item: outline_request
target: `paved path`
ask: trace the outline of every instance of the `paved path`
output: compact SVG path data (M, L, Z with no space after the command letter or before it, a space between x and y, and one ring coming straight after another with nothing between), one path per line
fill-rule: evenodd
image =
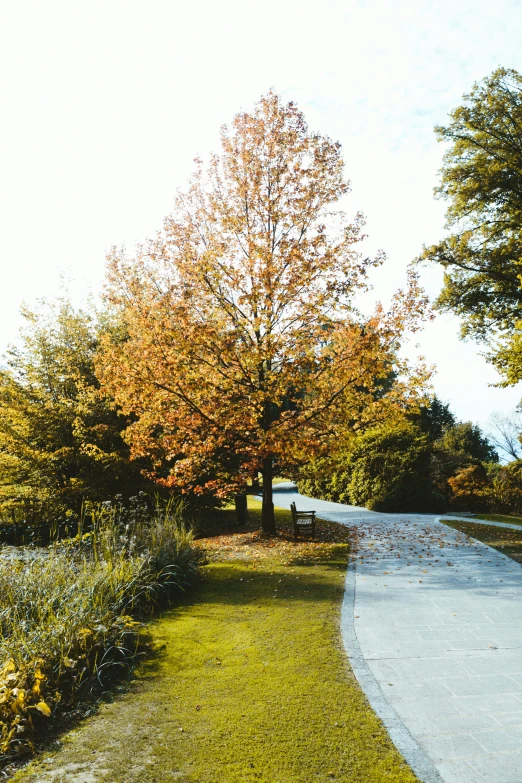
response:
M441 519L458 520L474 524L484 525L491 527L503 528L522 531L522 524L513 524L481 519L474 517L463 517L453 514L446 514L439 518Z
M440 523L437 517L429 515L379 514L354 507L314 500L299 495L291 483L276 486L275 504L287 508L294 500L299 510L315 509L320 516L356 527L357 553L348 575L342 622L343 639L355 673L375 710L381 716L395 743L420 778L427 783L522 783L522 567L502 554Z

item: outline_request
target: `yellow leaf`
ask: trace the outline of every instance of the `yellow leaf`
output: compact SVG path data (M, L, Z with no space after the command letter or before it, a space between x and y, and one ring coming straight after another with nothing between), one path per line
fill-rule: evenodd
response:
M51 715L51 711L49 707L45 702L41 701L36 705L36 709L45 716L48 717Z
M0 679L2 679L8 675L9 674L16 671L16 667L13 660L12 659L8 661L7 662L1 670L0 668Z

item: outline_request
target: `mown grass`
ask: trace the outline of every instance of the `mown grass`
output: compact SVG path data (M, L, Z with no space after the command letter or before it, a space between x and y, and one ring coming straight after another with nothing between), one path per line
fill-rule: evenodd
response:
M0 764L34 750L34 743L45 734L49 720L61 715L94 685L103 687L119 672L126 671L132 666L138 653L140 620L150 616L153 609L166 603L170 597L194 581L200 554L193 548L192 537L177 514L171 509L157 514L148 524L132 531L132 536L123 536L108 513L94 534L45 549L6 549L0 553Z
M469 521L454 520L445 518L441 520L446 525L486 544L517 561L522 563L522 529L520 531L474 523L472 519ZM492 521L504 521L504 519L496 519ZM496 517L501 515L490 515Z
M17 783L85 781L157 783L324 783L335 780L345 783L413 783L417 780L397 752L352 675L340 638L339 621L345 573L349 554L348 530L334 523L319 523L319 542L292 542L290 513L277 509L277 521L282 534L266 541L254 531L259 525L259 503L250 499L250 524L241 531L234 530L233 515L223 510L220 515L220 526L229 524L230 532L198 541L209 557L200 587L150 627L158 650L156 658L145 665L132 687L110 704L106 705L73 736L67 737L63 749L44 758L16 776Z

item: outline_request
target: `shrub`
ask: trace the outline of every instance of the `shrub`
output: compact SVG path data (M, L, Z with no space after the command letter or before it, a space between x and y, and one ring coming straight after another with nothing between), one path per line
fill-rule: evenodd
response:
M325 457L314 460L304 468L298 479L299 492L307 496L343 503L350 503L351 501L348 495L348 488L350 477L348 461L348 455L344 454L336 458Z
M0 553L0 762L32 750L34 736L59 705L71 705L79 691L91 688L96 682L105 683L116 671L129 669L135 659L139 642L140 621L178 592L193 583L197 572L198 556L192 545L192 534L185 526L182 507L172 505L162 512L159 508L152 518L122 533L113 508L106 506L98 510L93 531L47 549L22 549Z
M415 426L407 422L393 427L387 426L363 434L357 441L350 456L350 480L348 491L352 504L364 506L372 510L393 512L406 511L431 511L440 506L441 500L433 490L430 471L431 459L431 446L426 436Z
M431 477L432 446L428 437L416 425L406 422L400 422L392 425L386 425L363 433L356 437L347 451L334 457L316 460L303 471L298 483L299 491L313 496L344 503L364 506L373 510L394 512L403 511L438 511L444 504L444 497L435 487Z

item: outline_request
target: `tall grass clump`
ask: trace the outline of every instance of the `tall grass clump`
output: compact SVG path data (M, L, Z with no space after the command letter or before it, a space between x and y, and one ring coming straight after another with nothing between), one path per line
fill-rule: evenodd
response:
M88 691L97 683L106 684L115 673L129 669L137 657L141 622L157 608L168 603L175 594L193 584L197 575L198 555L192 544L192 533L185 521L186 511L181 503L159 504L148 514L130 514L121 506L108 503L84 509L77 537L39 549L0 549L0 763L34 750L33 742L50 717L61 708L73 704L79 693ZM90 528L89 533L83 533L82 524Z

